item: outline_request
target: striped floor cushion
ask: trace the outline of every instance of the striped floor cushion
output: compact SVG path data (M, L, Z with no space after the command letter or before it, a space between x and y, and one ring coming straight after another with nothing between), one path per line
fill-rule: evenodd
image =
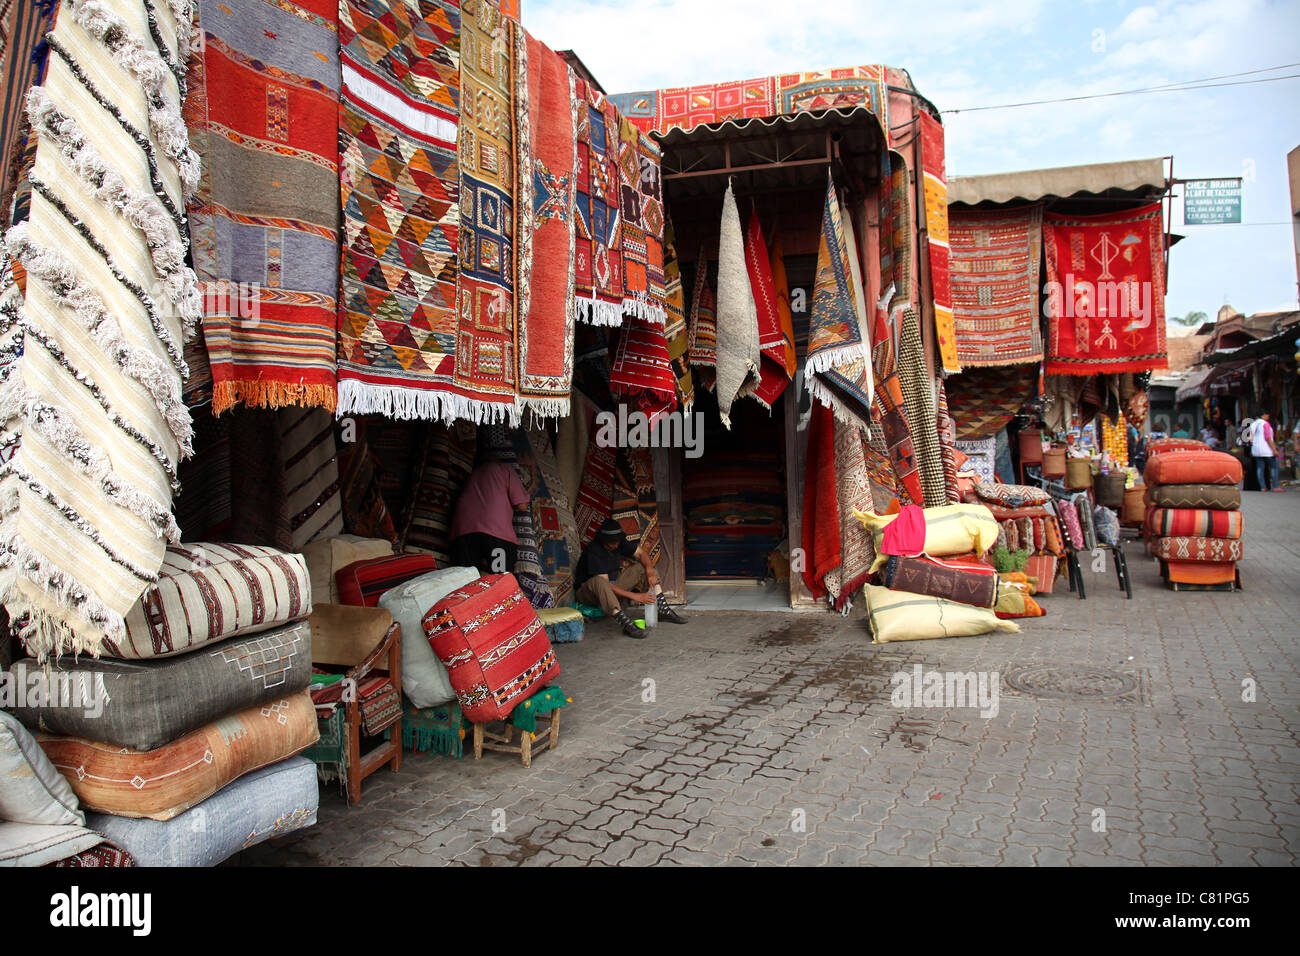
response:
M316 714L308 691L303 691L247 709L207 725L155 751L143 752L103 744L82 738L41 734L37 739L53 765L63 774L85 809L121 816L168 820L197 805L244 774L295 755L318 739Z
M424 616L423 628L436 654L443 661L465 716L475 724L505 719L519 702L558 678L560 669L544 627L511 574L484 576L446 596Z
M1163 563L1163 573L1166 581L1173 583L1197 585L1221 585L1234 583L1236 578L1236 563L1232 561L1222 562L1208 562L1169 560Z
M1180 484L1236 485L1242 481L1243 471L1241 462L1234 456L1226 453L1209 450L1170 451L1149 459L1144 474L1144 480L1147 485Z
M143 659L179 655L222 639L265 630L306 617L312 610L310 582L304 557L269 547L205 543L168 547L158 582L149 588L126 616L126 635L122 642L105 641L105 656L126 659Z
M1230 485L1194 484L1166 484L1152 487L1148 492L1150 498L1149 503L1157 507L1172 508L1226 510L1236 510L1240 508L1241 500L1241 490Z
M437 570L436 558L427 554L405 554L354 562L340 569L336 575L339 603L346 605L376 607L384 593L413 579Z
M1164 559L1184 561L1223 562L1234 562L1242 559L1243 548L1241 539L1232 540L1219 538L1190 536L1158 537L1153 544L1153 552L1155 556Z
M1162 537L1192 536L1231 539L1237 539L1242 536L1243 526L1242 512L1238 511L1203 509L1181 509L1155 508L1148 512L1147 523L1152 535Z
M311 672L311 629L305 621L210 645L204 651L171 658L134 662L66 658L49 662L52 687L67 688L67 694L40 706L15 708L14 712L28 727L142 751L154 750L222 717L305 689ZM43 669L32 659L16 663L11 671L21 683Z

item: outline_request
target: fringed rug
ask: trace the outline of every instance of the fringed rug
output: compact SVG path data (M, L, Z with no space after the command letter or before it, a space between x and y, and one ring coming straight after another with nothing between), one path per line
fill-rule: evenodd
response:
M1100 373L1135 372L1168 367L1164 307L1164 238L1163 205L1156 203L1133 210L1088 216L1044 214L1043 235L1051 315L1049 347L1045 374L1092 376Z
M622 226L621 234L624 281L623 311L627 315L662 326L666 319L664 307L663 234L665 215L660 188L660 151L658 145L627 119L620 116L618 165L619 173Z
M814 401L811 411L807 444L802 512L801 543L805 555L804 580L814 599L828 595L826 578L842 565L842 549L835 462L835 419L828 406Z
M963 369L1038 362L1044 357L1039 318L1039 276L1042 236L1042 205L1008 211L964 210L951 212L951 281L958 354Z
M958 372L961 368L957 349L950 280L949 219L945 167L945 134L941 122L927 112L925 108L919 108L918 115L926 222L928 254L936 339L941 365L946 373Z
M833 180L828 178L818 250L816 275L812 298L806 371L810 392L815 400L829 406L841 416L846 410L815 377L818 372L835 369L851 380L860 379L869 359L868 345L860 324L849 261L849 253L845 231L841 218L841 208Z
M421 17L397 0L346 0L339 5L343 83L339 113L340 195L343 214L342 296L338 310L338 413L377 413L400 419L484 419L483 411L455 387L458 351L471 345L459 341L457 314L457 255L462 243L460 201L463 185L457 159L457 130L474 128L461 118L460 42L478 42L482 35L467 24L463 29L456 3L433 0L420 5ZM497 271L512 275L509 255L497 245L493 262ZM497 316L496 326L514 331L510 314ZM508 152L496 160L509 177ZM503 364L507 356L497 347L494 359ZM466 239L465 256L479 250Z
M1037 383L1037 367L1032 364L992 369L971 369L947 380L947 394L950 412L958 439L974 439L996 435L1025 404Z
M158 575L167 542L180 539L171 510L178 460L191 452L192 426L182 398L183 342L200 318L201 302L195 275L186 265L185 203L198 184L198 158L189 148L180 106L191 41L192 8L182 1L149 9L134 0L76 0L62 8L50 40L52 54L45 82L27 96L28 115L38 143L32 174L30 220L7 231L2 258L13 257L26 275L25 299L12 284L0 291L0 340L13 347L15 330L21 333L21 356L5 366L0 391L0 444L10 455L0 470L0 599L20 628L29 652L41 660L51 653L98 652L106 640L124 637L124 616Z
M699 369L700 381L705 388L713 389L716 375L717 350L716 297L708 281L708 261L701 246L696 266L688 322L688 331L690 342L688 354L689 364Z
M645 400L653 404L676 401L677 381L663 326L630 316L625 321L610 373L610 388L613 395L635 401Z
M563 417L569 413L569 395L573 369L573 345L576 308L574 274L576 240L574 215L576 150L576 76L556 53L520 29L515 33L526 45L526 63L520 73L526 80L528 129L531 149L519 147L519 208L523 216L531 204L531 218L520 226L520 237L531 243L530 283L520 282L520 327L518 339L518 384L521 408L546 417Z
M743 235L733 189L729 181L723 201L719 255L717 306L717 394L720 417L725 427L730 428L730 411L735 399L751 393L758 382L761 355L755 302L746 263Z
M620 184L618 163L620 128L618 110L600 93L580 78L576 80L577 107L576 222L575 294L578 318L595 325L616 326L622 324L624 293Z
M752 395L765 408L770 409L789 383L792 374L786 365L786 341L783 331L783 319L775 286L771 259L769 255L755 204L752 209L745 235L745 260L756 308L760 354L760 380ZM787 290L786 317L789 318Z
M201 185L189 212L195 266L204 288L204 337L213 373L213 412L219 414L239 403L255 407L306 406L336 407L336 328L339 236L337 119L339 88L337 0L299 0L296 6L253 0L198 0L203 43L192 58L185 111L193 145L204 163Z

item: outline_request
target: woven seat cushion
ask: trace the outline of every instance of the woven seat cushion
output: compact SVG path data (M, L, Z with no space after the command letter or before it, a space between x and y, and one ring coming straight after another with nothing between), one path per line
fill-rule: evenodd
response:
M354 535L339 535L310 543L304 547L303 554L307 564L311 584L313 605L329 603L334 604L340 603L338 594L336 578L337 571L357 561L393 556L393 543L385 539L365 538Z
M1112 547L1119 545L1121 534L1119 516L1111 509L1101 505L1097 505L1092 510L1093 522L1097 544L1104 547Z
M1144 481L1148 485L1183 484L1234 485L1242 481L1243 471L1241 462L1234 456L1226 453L1205 449L1199 450L1173 451L1156 456L1148 461L1144 474Z
M1243 535L1243 517L1240 511L1217 510L1200 508L1152 508L1147 515L1146 522L1152 536L1165 537L1190 536L1237 539Z
M123 661L64 658L49 664L59 684L73 688L72 706L66 706L67 698L15 709L15 714L29 727L141 751L151 751L223 716L305 689L311 672L311 630L305 622L298 622L254 635L232 638L180 657L145 661ZM42 666L31 660L17 662L11 670L24 683L29 673L41 673Z
M974 492L982 502L997 504L1006 507L1015 508L1044 503L1051 499L1050 494L1040 488L1031 486L990 483L977 480L974 485Z
M352 668L366 661L383 640L394 622L391 614L383 608L370 608L347 605L323 605L314 609L308 621L312 628L312 662L316 664Z
M1162 568L1165 579L1170 582L1198 585L1214 585L1233 584L1236 579L1236 565L1234 561L1219 562L1175 560L1165 560Z
M1171 536L1156 538L1153 543L1153 554L1158 558L1183 561L1196 561L1217 563L1238 561L1242 559L1243 543L1240 539L1229 539L1193 536Z
M432 555L422 554L410 554L376 558L354 562L337 571L336 580L340 604L373 607L378 606L383 594L413 579L437 569L436 559Z
M1240 508L1241 500L1241 490L1230 485L1194 484L1165 484L1149 488L1150 503L1158 507L1167 508L1207 509L1216 510L1236 510Z
M51 865L89 850L103 841L99 833L80 825L52 825L23 823L0 820L0 868L17 866L30 867Z
M159 749L147 753L98 743L82 738L41 734L37 739L53 765L63 774L84 808L122 816L167 820L200 803L243 774L296 754L318 739L317 722L310 696L306 690L243 710L209 724Z
M85 817L68 782L49 759L38 743L14 716L0 710L0 865L41 865L84 850L98 842L96 838L87 842L84 829Z
M1023 574L1034 579L1037 594L1051 594L1058 574L1059 562L1058 556L1047 554L1032 555L1026 562Z
M1195 439L1164 438L1151 440L1147 445L1146 450L1147 459L1151 459L1157 455L1180 451L1194 451L1209 450L1209 446L1205 442Z
M402 689L417 709L433 707L453 701L455 696L444 665L433 651L423 630L422 621L425 614L447 594L479 578L479 572L475 568L449 567L423 574L384 593L379 600L379 606L389 611L402 628Z
M925 528L924 553L933 556L959 555L974 552L981 554L993 547L998 538L998 525L991 511L983 505L958 504L924 509ZM884 528L895 519L898 515L879 515L861 512L854 509L854 515L868 532L873 534L877 556L870 570L872 574L882 569L888 556L881 552Z
M423 629L439 659L443 660L465 716L475 724L504 719L520 701L557 678L561 671L543 626L511 574L484 576L446 596L428 612L423 621Z
M996 571L991 567L951 561L927 556L913 557L889 556L883 572L884 585L893 590L938 597L978 607L992 607L996 600L998 576Z
M304 557L267 547L202 543L168 547L158 582L147 590L126 617L126 635L121 644L105 641L105 655L122 659L144 659L182 654L222 639L265 630L306 617L311 611L311 590Z
M883 643L981 635L997 630L1019 632L1019 627L1014 622L999 620L990 608L980 608L931 596L924 596L867 584L864 589L868 612L867 616L874 643Z
M542 623L552 644L559 643L575 643L581 641L584 630L584 615L575 607L542 609L537 611L539 619Z
M243 775L195 807L167 821L89 813L88 826L131 853L141 866L213 867L237 852L273 838L315 825L320 796L314 763L298 755Z

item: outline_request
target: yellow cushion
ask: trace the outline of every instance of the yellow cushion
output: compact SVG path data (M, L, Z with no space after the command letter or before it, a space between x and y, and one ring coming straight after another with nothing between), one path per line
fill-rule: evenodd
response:
M926 530L924 546L925 553L934 556L960 555L972 552L982 554L997 544L998 524L991 511L983 505L957 504L924 509ZM854 515L868 532L873 534L877 556L870 570L874 573L882 568L889 557L881 552L884 528L897 518L898 514L882 515L861 512L854 508Z
M873 643L880 643L982 635L997 630L1019 632L1019 626L1013 622L998 619L992 609L976 607L940 598L893 590L868 584L864 589L868 610L868 621L873 637Z

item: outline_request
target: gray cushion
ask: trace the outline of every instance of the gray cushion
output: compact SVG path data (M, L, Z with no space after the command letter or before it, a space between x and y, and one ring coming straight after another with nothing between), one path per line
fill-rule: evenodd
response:
M47 686L68 683L77 688L76 705L15 708L15 714L30 728L145 751L157 749L212 721L266 701L286 697L307 687L311 671L311 631L305 621L199 648L183 656L136 661L67 657L51 665L56 679ZM14 665L10 674L24 682L44 669L29 658Z
M453 701L457 695L451 686L445 667L434 652L422 627L422 619L429 610L449 593L479 578L478 569L463 567L448 567L424 574L384 593L378 604L389 611L402 628L402 683L404 692L417 708L433 707Z
M140 866L215 866L235 853L261 842L315 825L319 796L315 764L305 757L293 757L248 774L231 783L199 805L165 822L146 818L130 818L94 813L88 814L88 826L102 834L104 838L128 851Z
M39 745L14 716L0 710L0 820L49 826L84 825L86 819L79 806L79 802L65 778L53 765Z

